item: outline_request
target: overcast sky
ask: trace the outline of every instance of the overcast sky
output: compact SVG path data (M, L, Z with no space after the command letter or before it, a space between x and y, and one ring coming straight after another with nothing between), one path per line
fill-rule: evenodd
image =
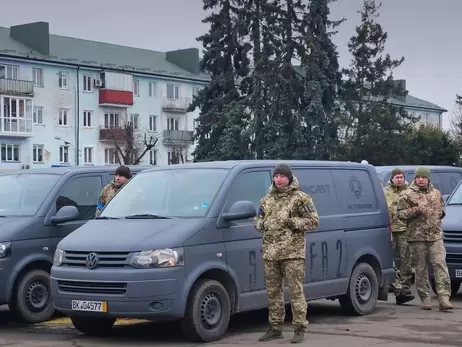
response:
M2 8L7 9L7 15L3 15L0 21L0 26L8 27L13 25L36 21L46 21L50 23L50 32L55 34L162 51L191 47L202 48L195 39L209 28L201 22L204 15L202 8L202 0L69 0L1 0ZM462 50L459 40L462 25L460 21L462 10L462 0L384 0L381 13L380 22L389 35L387 50L394 57L404 56L406 60L396 73L396 78L406 79L408 92L414 96L435 103L450 111L445 114L443 125L448 128L456 94L462 94ZM346 67L350 59L347 47L347 43L359 21L358 11L363 0L338 0L332 7L332 19L347 18L334 40L338 47L341 65Z

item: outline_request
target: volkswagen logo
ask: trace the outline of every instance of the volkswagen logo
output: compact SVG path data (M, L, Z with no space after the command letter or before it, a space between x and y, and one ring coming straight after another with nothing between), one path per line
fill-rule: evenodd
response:
M90 269L94 269L97 267L99 258L98 259L98 255L95 253L90 253L86 258L86 266Z

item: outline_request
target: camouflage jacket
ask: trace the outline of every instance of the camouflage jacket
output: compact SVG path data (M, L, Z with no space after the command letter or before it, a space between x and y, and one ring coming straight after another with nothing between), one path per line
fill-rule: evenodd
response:
M319 224L319 218L316 209L310 196L300 190L298 180L294 177L292 183L283 189L279 189L272 185L267 194L261 201L258 213L254 220L256 229L262 232L262 241L263 259L271 261L276 261L290 259L305 259L306 255L306 241L305 232L315 230Z
M98 199L96 212L96 216L98 216L105 205L110 201L120 188L115 184L114 180L103 188Z
M407 227L407 223L405 221L401 220L397 217L397 213L396 210L398 202L400 196L409 186L408 182L405 182L402 186L398 186L394 185L392 181L390 181L387 187L384 188L384 194L387 202L390 219L391 226L392 228L392 232L402 232L406 231Z
M408 223L407 234L409 241L435 241L443 238L443 236L441 220L445 217L445 211L444 202L441 193L431 184L425 189L420 188L413 182L405 192L403 192L398 201L397 210L398 218Z

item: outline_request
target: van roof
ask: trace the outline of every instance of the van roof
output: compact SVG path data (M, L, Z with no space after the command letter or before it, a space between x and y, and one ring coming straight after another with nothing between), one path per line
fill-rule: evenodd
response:
M0 171L0 175L17 174L27 173L34 174L49 174L64 175L68 173L86 173L94 171L106 172L110 173L115 171L119 165L111 166L103 165L101 166L77 166L61 167L57 167L26 169L12 170L4 171ZM152 168L152 166L127 165L131 170L137 172L147 169Z
M393 165L389 165L387 166L375 166L376 170L380 172L393 170L395 168L399 168L405 171L409 170L413 170L413 172L416 168L424 166L429 168L431 171L438 170L451 170L458 171L462 170L460 167L449 166L429 165L399 165L391 166Z
M201 162L178 164L151 168L149 171L164 170L170 170L186 168L203 168L226 169L232 169L240 166L242 169L249 168L272 167L282 163L289 165L291 167L301 166L322 167L370 167L370 165L353 162L327 161L301 160L231 160L229 161L221 161Z

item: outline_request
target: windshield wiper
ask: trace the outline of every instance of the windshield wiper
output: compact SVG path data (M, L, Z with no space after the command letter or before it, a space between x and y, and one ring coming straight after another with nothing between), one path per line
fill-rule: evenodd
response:
M109 217L105 216L99 217L100 216L94 218L96 219L100 219L113 220L118 219L120 218L113 217Z
M124 218L129 219L171 219L171 218L163 216L161 216L153 214L136 214L134 215L127 216Z
M449 203L447 204L448 206L453 205L462 205L462 203Z

